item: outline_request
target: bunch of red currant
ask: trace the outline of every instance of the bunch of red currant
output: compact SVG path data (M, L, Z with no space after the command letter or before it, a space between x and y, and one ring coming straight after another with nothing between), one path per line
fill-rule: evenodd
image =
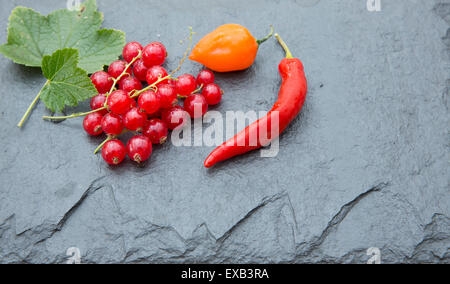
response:
M165 61L167 54L165 46L158 42L151 43L145 47L136 42L130 42L123 48L123 60L114 61L110 65L107 72L101 70L91 75L91 79L99 94L92 98L91 103L92 112L87 115L83 122L83 126L88 135L97 136L105 133L108 137L99 147L96 152L101 148L102 157L108 164L117 165L121 163L127 154L134 162L140 163L149 159L152 153L152 144L163 144L167 139L169 130L183 126L188 116L195 118L203 116L207 111L209 105L216 105L220 103L223 92L215 82L215 76L210 70L202 70L197 77L187 74L174 78L161 66ZM130 131L138 134L129 140L126 147L117 137L121 134ZM178 104L178 99L185 99L183 107ZM146 88L142 82L147 83Z

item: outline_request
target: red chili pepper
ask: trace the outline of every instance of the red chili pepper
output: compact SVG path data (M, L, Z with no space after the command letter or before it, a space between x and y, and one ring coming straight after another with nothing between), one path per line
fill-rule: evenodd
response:
M209 168L220 162L228 159L260 148L267 144L280 135L300 112L305 102L307 91L307 83L302 62L298 59L293 57L287 46L277 33L275 36L286 52L286 58L282 60L279 66L279 71L282 78L282 84L279 93L278 99L271 111L264 117L250 125L231 139L220 146L211 153L204 163L205 167ZM272 121L279 121L279 125L274 134L271 128ZM261 131L267 131L266 139L262 138ZM257 143L252 144L248 143L257 136ZM262 145L261 141L264 141L264 145Z

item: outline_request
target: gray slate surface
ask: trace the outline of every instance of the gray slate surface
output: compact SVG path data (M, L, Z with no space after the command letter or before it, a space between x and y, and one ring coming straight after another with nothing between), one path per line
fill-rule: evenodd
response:
M89 138L82 132L81 118L57 124L42 121L40 117L48 112L40 103L22 131L14 126L45 81L39 70L16 65L0 55L0 137L2 144L0 167L0 262L64 263L68 247L80 247L83 262L168 263L197 262L231 263L326 262L365 263L369 258L365 251L371 247L380 247L382 263L414 262L450 262L449 135L449 98L450 0L423 0L382 1L382 12L368 13L365 0L338 1L262 0L178 1L124 1L98 0L99 8L105 15L104 27L124 30L129 41L136 40L145 43L159 39L169 47L168 69L175 67L185 48L179 41L186 37L189 24L198 33L196 40L220 24L234 22L245 25L257 37L265 34L272 23L305 66L310 87L306 105L301 115L281 138L281 151L275 159L263 159L255 152L207 170L202 167L203 161L213 147L175 147L169 144L157 148L149 163L142 169L128 161L118 168L107 167L100 157L91 154L101 139ZM255 65L247 71L216 76L226 93L223 103L215 110L268 110L275 101L280 81L277 66L284 53L273 39L261 47ZM65 1L47 0L0 0L0 42L6 42L7 17L16 5L32 7L44 14L65 6ZM202 66L188 61L181 72L196 73ZM67 113L89 108L85 104Z

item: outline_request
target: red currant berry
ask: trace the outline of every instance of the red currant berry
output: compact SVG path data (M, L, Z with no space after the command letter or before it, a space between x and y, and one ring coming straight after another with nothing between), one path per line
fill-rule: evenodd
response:
M162 65L164 62L167 55L167 52L165 46L161 43L157 42L153 42L146 46L143 50L142 54L142 58L144 62L147 67L151 67L157 65Z
M184 102L184 109L188 112L192 119L193 118L199 118L201 117L207 112L208 108L208 104L206 99L203 95L199 94L193 94L189 96L188 96Z
M144 62L142 59L138 59L133 65L133 72L135 77L141 81L146 81L146 76L148 69L144 64Z
M151 140L147 137L143 135L133 136L128 142L127 145L127 153L130 158L134 161L138 163L144 162L145 161L149 159L152 153L152 145Z
M170 130L174 130L176 128L184 126L188 118L188 114L186 112L182 107L178 106L174 106L173 108L167 109L162 112L162 119L167 125L167 126Z
M142 132L142 131L147 120L147 117L145 113L139 110L139 108L133 108L124 115L123 119L123 123L124 125L128 130Z
M103 131L102 130L102 126L101 124L103 116L100 113L96 112L97 113L92 113L88 115L84 118L83 125L84 129L88 134L92 136L96 136L100 135Z
M153 144L163 144L166 142L168 135L168 128L166 123L159 119L151 119L151 120L147 122L143 132L143 134L149 138Z
M105 161L106 162L111 165L117 165L121 163L124 159L126 155L126 149L124 144L120 141L116 139L106 142L102 149L102 156Z
M201 71L200 71L197 77L197 82L198 86L202 86L200 85L206 86L207 84L214 83L215 79L215 76L213 72L209 70L205 69Z
M147 114L153 114L157 112L160 108L161 107L160 96L154 92L152 91L145 91L139 96L138 103L139 107L144 110Z
M91 75L91 78L90 76L92 82L95 86L98 92L102 94L109 92L113 85L113 80L108 73L107 73L103 71L98 71Z
M111 113L107 113L103 118L101 122L101 125L103 130L106 134L114 136L119 135L121 134L124 128L123 123L122 117L119 115Z
M138 79L134 77L129 76L120 80L119 85L120 89L128 93L129 93L134 90L140 90L143 88L142 84Z
M177 103L177 93L176 88L168 84L163 84L158 86L158 90L157 92L160 98L161 104L161 108L169 108L173 106Z
M176 87L176 80L174 79L168 79L166 83L174 87Z
M132 99L130 109L138 107L138 105L135 99Z
M130 62L136 57L140 54L138 53L143 50L143 48L141 44L137 42L130 42L126 44L123 50L123 54L122 55L126 62Z
M160 119L162 115L162 111L160 108L157 112L150 114L148 114L148 118L151 119L157 118Z
M182 96L187 96L191 94L196 90L197 84L195 77L189 74L185 74L178 77L178 79L176 82L176 86L178 94Z
M202 95L206 98L208 105L215 105L219 104L222 98L223 92L217 84L211 83L212 84L205 85L205 86L202 91Z
M108 73L111 77L116 78L117 78L125 71L127 64L125 61L120 60L112 62L108 69ZM131 74L131 68L126 69L126 73Z
M158 81L161 78L168 76L168 74L166 70L162 67L157 65L156 66L150 67L147 72L146 76L146 80L149 85L151 85ZM158 84L160 84L168 81L166 80L163 81Z
M96 110L105 106L106 98L106 96L102 94L99 94L99 95L92 97L90 105L92 110ZM105 115L108 111L105 109L101 111L99 111L100 114Z
M110 111L116 114L122 115L129 111L130 109L133 105L133 101L134 100L129 97L128 93L122 90L119 90L112 92L109 96L107 100L107 104Z

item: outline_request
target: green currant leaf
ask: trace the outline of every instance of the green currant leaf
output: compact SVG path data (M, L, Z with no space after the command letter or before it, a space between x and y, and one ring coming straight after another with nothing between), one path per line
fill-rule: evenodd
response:
M97 11L96 0L87 0L78 11L71 11L67 9L58 10L44 16L30 8L16 7L12 12L9 19L7 43L0 46L0 52L18 64L35 67L41 67L44 56L53 54L57 50L71 48L79 50L79 67L90 73L100 70L106 65L118 58L125 43L125 33L115 30L100 29L103 19L103 14Z
M45 104L47 108L54 112L56 111L61 112L65 106L76 106L80 102L85 100L95 95L97 91L88 76L87 72L77 66L78 62L78 51L75 49L63 49L55 52L50 56L44 56L42 63L42 70L44 75L48 80L40 93L40 98Z

